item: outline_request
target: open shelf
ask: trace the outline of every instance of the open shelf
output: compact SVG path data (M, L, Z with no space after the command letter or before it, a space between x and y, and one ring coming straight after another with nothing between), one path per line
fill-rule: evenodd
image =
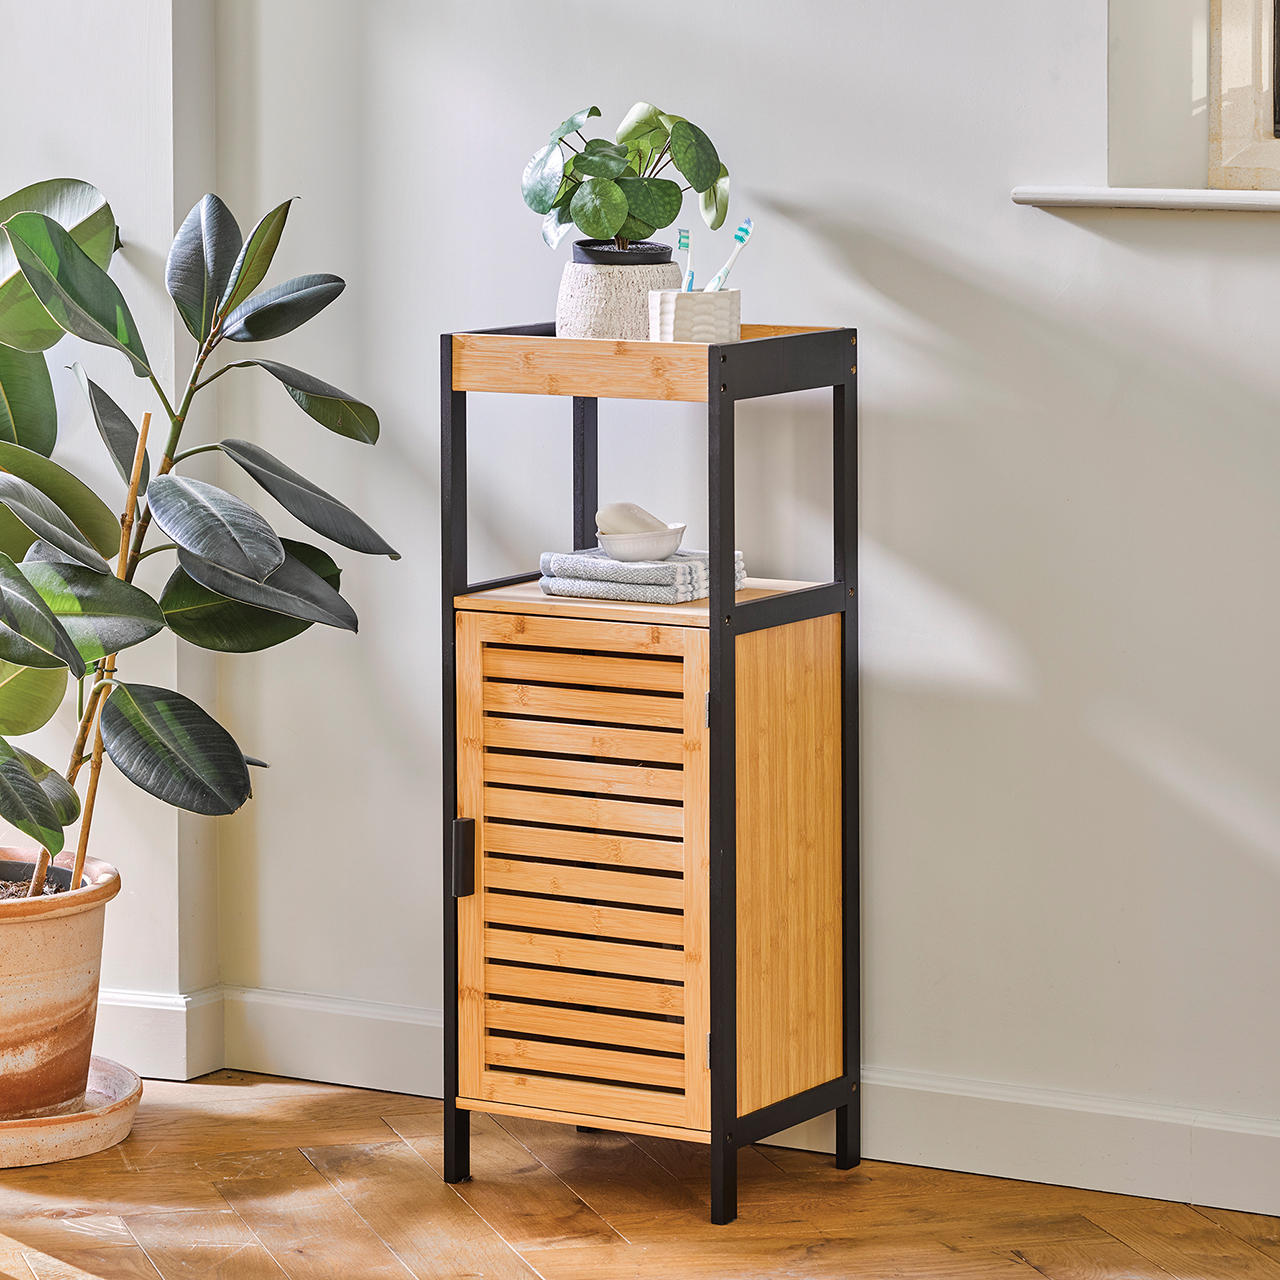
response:
M1178 211L1280 212L1280 191L1257 191L1200 189L1122 188L1076 186L1018 186L1011 191L1013 203L1038 207L1111 208L1133 208Z

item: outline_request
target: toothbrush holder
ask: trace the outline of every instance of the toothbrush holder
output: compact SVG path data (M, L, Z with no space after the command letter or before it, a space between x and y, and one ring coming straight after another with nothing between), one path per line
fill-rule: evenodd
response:
M740 340L740 290L730 289L713 292L666 290L650 290L649 295L649 341L675 342L717 343Z

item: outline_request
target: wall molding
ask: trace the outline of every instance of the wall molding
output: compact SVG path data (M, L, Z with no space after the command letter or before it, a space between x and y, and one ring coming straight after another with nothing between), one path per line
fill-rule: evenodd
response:
M863 1150L868 1159L913 1164L1271 1214L1280 1214L1280 1120L871 1066L863 1070ZM834 1152L834 1119L827 1115L772 1137L773 1144Z

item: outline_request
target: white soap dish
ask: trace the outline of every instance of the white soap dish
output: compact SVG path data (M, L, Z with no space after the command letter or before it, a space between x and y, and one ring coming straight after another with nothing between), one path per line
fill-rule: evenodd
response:
M669 525L664 531L621 534L597 534L599 545L612 559L625 562L665 560L678 550L687 525Z

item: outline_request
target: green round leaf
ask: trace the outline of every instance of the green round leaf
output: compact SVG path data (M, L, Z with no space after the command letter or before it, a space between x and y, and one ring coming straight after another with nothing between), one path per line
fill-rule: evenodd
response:
M550 211L559 193L564 171L563 158L558 141L550 143L538 151L527 164L522 177L522 191L526 204L536 212L544 215Z
M170 629L181 638L202 648L223 652L254 652L278 645L306 631L313 623L236 601L204 587L179 566L166 584L160 602ZM337 565L325 552L308 544L282 539L287 552L324 580L336 592L340 587L341 575Z
M104 745L112 761L131 782L170 805L201 814L216 815L233 813L252 795L246 759L229 733L193 701L175 692L143 684L116 684L103 705L100 722Z
M598 240L611 239L626 220L628 210L627 201L617 183L607 178L593 178L587 180L577 189L571 202L570 209L574 223L590 238Z
M50 720L62 702L69 674L65 666L54 668L36 668L0 661L0 734L19 736L39 729Z
M48 215L63 227L97 265L105 269L109 264L116 245L116 225L111 209L101 192L90 184L72 179L54 179L31 185L0 201L0 224L18 212L33 211ZM50 316L29 286L6 239L0 237L0 343L28 352L45 351L64 337L63 330Z
M593 106L575 113L568 118L550 134L550 141L554 144L569 134L580 130L589 118L598 117L602 114L598 107Z
M0 439L24 447L47 458L52 451L57 435L57 409L46 359L41 353L28 353L0 344Z
M629 215L656 228L669 226L679 215L683 200L683 195L677 183L664 178L619 178L617 184L627 199Z
M701 193L713 185L720 175L721 163L715 148L706 134L686 120L676 120L671 129L671 154L677 168L684 176L694 190Z
M584 151L575 157L575 172L603 178L616 178L626 169L628 162L628 151L626 146L611 144L601 139L592 139Z
M654 234L656 229L647 223L643 222L629 214L622 226L615 234L619 238L629 241L644 241Z
M661 122L659 109L654 105L644 102L637 102L630 110L619 126L615 134L615 141L619 143L628 143L655 132L661 132L664 141L668 130Z
M699 196L701 216L711 230L718 230L724 223L728 210L730 181L727 168L721 163L719 177L715 183Z

